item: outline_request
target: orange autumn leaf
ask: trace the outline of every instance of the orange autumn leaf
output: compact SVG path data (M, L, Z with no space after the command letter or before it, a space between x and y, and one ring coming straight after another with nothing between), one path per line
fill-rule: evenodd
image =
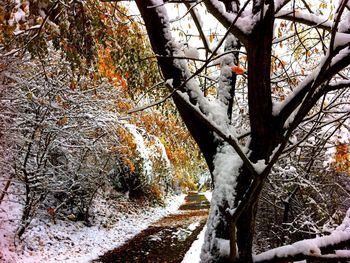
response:
M113 145L110 149L110 152L113 153L117 153L118 151L118 147L114 146Z
M210 33L209 39L210 43L212 43L215 35L213 32L211 35Z
M54 224L56 224L56 218L55 209L51 207L48 207L47 209L47 213L51 216Z
M242 68L238 66L234 66L231 68L233 72L235 72L237 75L241 75L245 73L245 70Z
M77 85L76 81L72 80L70 84L70 88L71 90L75 90L75 89Z
M349 161L350 161L350 153L346 153L344 156L344 160Z
M123 158L123 160L124 164L128 166L131 172L134 172L135 171L135 167L133 163L130 159L126 158Z

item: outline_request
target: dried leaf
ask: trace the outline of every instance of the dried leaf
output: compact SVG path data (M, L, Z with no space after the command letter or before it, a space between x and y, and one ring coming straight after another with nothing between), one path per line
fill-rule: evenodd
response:
M234 66L231 68L233 72L235 72L237 75L241 75L245 73L245 70L242 68L238 66Z

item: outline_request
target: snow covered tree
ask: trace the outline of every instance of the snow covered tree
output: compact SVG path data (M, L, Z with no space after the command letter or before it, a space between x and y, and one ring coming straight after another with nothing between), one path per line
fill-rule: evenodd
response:
M1 113L2 136L0 141L4 153L11 152L10 156L3 154L1 158L6 176L12 176L14 181L24 186L17 194L23 198L23 211L17 236L21 237L40 207L48 210L52 216L63 210L65 214L69 213L75 215L77 219L88 221L89 215L89 209L97 191L108 182L107 174L115 164L116 153L113 149L120 146L120 140L116 132L116 126L120 125L118 114L110 109L115 109L115 100L120 96L112 85L107 83L91 82L88 89L86 83L88 79L82 78L74 88L71 84L72 75L67 62L61 62L59 53L52 52L46 63L45 71L41 70L41 64L35 60L13 62L4 72L4 81L2 87L2 98L4 109Z
M148 59L150 54L134 57L131 49L144 46L143 36L135 27L125 28L126 20L135 26L138 18L123 15L124 11L113 1L99 2L94 0L81 2L73 1L19 1L7 0L5 6L0 7L1 49L5 57L25 49L41 59L46 55L50 44L61 50L75 72L86 74L101 55L97 51L103 51L117 63L129 64L128 76L120 75L119 64L111 69L111 63L102 63L94 68L111 81L123 86L126 79L136 87L136 93L143 89L151 90L154 95L147 99L166 97L150 105L155 105L172 96L180 114L205 157L215 185L202 258L202 262L223 262L282 261L295 259L314 258L323 260L326 256L320 254L334 247L329 244L340 243L349 239L349 235L340 229L347 230L347 219L336 234L319 242L312 240L290 248L278 250L252 257L252 252L258 204L264 185L270 177L283 177L285 172L270 172L278 160L285 168L285 155L297 149L303 143L315 155L320 144L314 138L318 137L324 142L334 134L334 128L349 128L349 82L348 77L350 29L349 21L350 17L348 0L341 0L337 5L321 0L219 0L188 1L135 0L142 17L156 58L163 74L164 82L154 86L148 84L156 79L150 79L148 72L155 70L154 59ZM195 43L196 47L175 40L173 33L181 33L188 42L192 36L171 24L185 19L187 15L191 16L201 44ZM185 6L189 10L172 21L168 17L166 3ZM347 169L347 154L341 140L338 149L339 157L337 161L341 170ZM223 36L213 30L208 33L205 23L219 23L225 30ZM120 56L123 49L131 50L126 56ZM346 258L346 254L341 253L330 257ZM228 244L230 249L226 256L224 247ZM62 118L59 123L65 125L68 119ZM305 158L296 151L296 157ZM6 120L6 126L12 120Z
M172 97L186 125L202 151L214 179L214 189L204 246L202 250L201 261L206 262L241 262L248 263L253 261L252 252L257 206L261 192L273 166L288 147L291 137L297 128L310 118L316 118L315 125L322 125L317 119L327 106L325 100L346 97L350 83L348 77L348 66L350 62L350 14L348 1L341 0L336 7L323 1L258 0L246 1L232 0L174 1L186 5L194 20L206 54L205 59L201 60L191 52L187 52L173 37L171 23L167 15L166 1L158 0L135 0L145 24L151 44ZM329 249L334 248L334 243L340 243L350 239L349 233L339 231L332 236L326 237L319 242L305 241L302 248L293 250L293 246L254 257L255 262L284 262L288 260L310 258L324 260L328 257L347 258L345 254L321 255ZM209 12L227 31L212 49L209 45L212 36L206 36L197 7ZM206 74L206 69L217 61L218 57L223 57L218 85L214 85L214 96L208 96L208 88L201 85L203 78L210 79ZM237 91L245 95L248 108L248 116L243 110L239 110L239 101L235 101ZM187 59L198 60L202 63L196 69L188 68ZM293 59L287 62L295 53L307 63L302 64ZM248 118L248 129L244 131L245 123L240 122L242 113ZM223 246L229 242L229 254L225 256ZM220 55L220 48L226 40L226 52ZM289 39L293 39L293 47L283 48L283 45L290 45ZM342 120L348 118L348 110L340 116ZM347 219L343 225L343 230L347 228ZM322 10L327 12L327 16L322 16ZM337 242L333 240L341 235ZM318 9L317 13L312 10Z

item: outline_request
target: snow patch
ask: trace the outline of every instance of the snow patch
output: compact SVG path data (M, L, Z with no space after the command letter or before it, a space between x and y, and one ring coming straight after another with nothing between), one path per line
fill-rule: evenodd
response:
M184 53L187 58L194 59L199 59L199 53L196 47L188 46L188 47L184 49Z
M25 17L26 15L24 11L20 8L18 8L17 12L14 14L14 18L15 22L25 21Z
M204 242L205 233L207 228L206 226L205 226L198 236L197 237L197 238L192 244L190 248L185 255L181 263L196 263L200 262L200 256L201 248Z
M252 164L252 165L257 173L260 174L264 171L267 165L266 166L265 160L258 160L256 163Z
M143 130L139 128L132 124L126 124L124 125L127 129L133 136L136 143L137 149L142 159L143 166L143 170L145 173L145 175L148 180L148 182L151 182L153 169L152 168L152 162L150 158L151 154L151 153L148 148L149 147L146 147L144 138L142 134Z
M345 33L341 33L337 32L335 36L334 43L334 48L341 46L340 47L347 45L349 45L350 43L350 34Z

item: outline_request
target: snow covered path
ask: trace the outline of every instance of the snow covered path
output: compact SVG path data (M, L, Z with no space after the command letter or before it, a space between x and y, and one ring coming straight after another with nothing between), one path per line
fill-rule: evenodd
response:
M43 216L33 220L31 226L25 234L23 242L14 244L14 235L16 228L20 213L21 206L17 203L9 201L5 199L1 204L0 215L0 262L7 263L52 263L56 262L65 263L87 263L101 255L109 250L121 245L156 221L176 211L183 202L184 195L174 197L168 200L166 207L161 207L137 209L129 208L122 212L120 211L120 207L112 207L109 201L101 200L95 204L94 210L96 213L95 221L98 222L92 226L86 226L81 222L77 222L66 220L57 220L57 224L53 224L50 219Z
M208 213L209 203L205 195L192 193L185 197L186 203L181 206L178 212L165 217L156 222L123 245L103 255L97 262L109 263L116 262L145 262L160 263L164 262L175 263L180 263L188 250L199 234L205 225ZM186 257L192 257L190 255Z

